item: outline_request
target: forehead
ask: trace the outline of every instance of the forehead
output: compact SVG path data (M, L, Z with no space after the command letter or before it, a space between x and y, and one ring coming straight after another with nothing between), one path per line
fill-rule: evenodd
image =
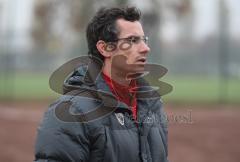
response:
M143 36L144 34L141 23L139 21L135 21L133 22L122 19L118 19L116 22L116 26L119 32L119 37L125 37L133 35L139 36Z

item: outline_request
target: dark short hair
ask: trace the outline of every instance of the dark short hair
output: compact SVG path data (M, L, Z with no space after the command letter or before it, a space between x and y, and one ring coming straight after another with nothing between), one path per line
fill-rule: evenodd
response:
M141 14L140 10L135 7L128 7L124 8L102 8L97 12L93 18L89 23L87 27L86 34L88 46L89 54L90 55L100 58L102 60L104 60L104 58L99 52L96 46L97 42L100 40L102 40L106 42L113 42L118 39L118 36L119 32L116 27L116 20L121 19L121 18L131 22L138 21L140 20Z

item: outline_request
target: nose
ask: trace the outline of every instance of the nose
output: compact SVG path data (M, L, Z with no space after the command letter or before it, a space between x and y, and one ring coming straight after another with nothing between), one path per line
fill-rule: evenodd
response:
M143 40L140 44L140 51L138 52L145 54L149 53L150 52L150 48L147 43L146 44Z

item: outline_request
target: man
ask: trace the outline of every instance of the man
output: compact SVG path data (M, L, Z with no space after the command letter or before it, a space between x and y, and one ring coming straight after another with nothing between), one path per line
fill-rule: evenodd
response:
M87 37L89 54L92 59L88 65L80 66L74 72L64 83L64 95L52 105L45 114L43 121L38 131L38 135L36 144L35 161L55 161L68 162L72 161L81 162L97 162L101 161L108 162L167 162L167 126L161 102L158 95L152 90L144 80L142 76L146 62L146 58L150 50L147 44L147 38L144 34L141 23L139 22L141 14L139 10L133 7L127 8L112 8L99 10L87 27Z

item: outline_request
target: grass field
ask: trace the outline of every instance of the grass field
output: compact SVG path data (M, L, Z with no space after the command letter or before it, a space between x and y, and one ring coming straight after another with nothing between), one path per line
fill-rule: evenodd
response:
M221 97L224 99L223 102L230 103L240 103L240 87L239 80L235 79L229 79L226 87L225 85L225 90L221 88L219 80L217 78L189 77L165 77L161 80L173 85L173 91L167 95L163 96L163 99L172 102L189 102L212 103L216 103L220 101ZM14 76L7 76L0 75L0 98L5 99L9 98L19 100L40 99L56 98L58 95L50 89L48 83L49 75L45 74L35 74L25 73L23 74L17 74Z
M240 80L238 79L229 79L223 83L217 78L213 78L193 77L171 77L169 78L163 79L163 80L173 85L173 91L164 97L167 100L178 102L201 102L214 103L218 102L233 103L240 103Z

